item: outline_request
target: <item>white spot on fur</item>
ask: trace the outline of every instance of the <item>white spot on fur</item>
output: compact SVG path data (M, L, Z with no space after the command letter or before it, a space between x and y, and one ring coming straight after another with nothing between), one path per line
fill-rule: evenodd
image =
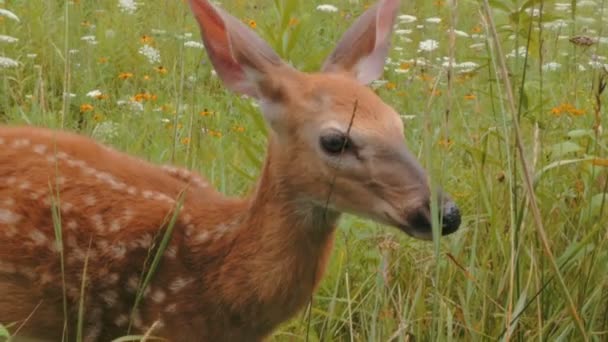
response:
M113 291L106 291L102 293L101 296L104 302L110 307L114 307L116 304L118 300L118 296L117 292Z
M135 245L145 249L149 249L151 247L152 243L152 236L149 234L145 234L136 240L135 241Z
M26 190L30 188L31 187L31 183L28 181L24 181L19 185L19 189L24 190Z
M137 290L139 286L139 276L135 275L133 275L129 277L127 281L127 288L132 291L134 292L137 291Z
M54 279L51 273L45 272L40 277L40 281L42 285L46 285L52 283Z
M121 314L115 318L114 323L117 327L123 327L127 325L129 321L128 316L124 314Z
M92 216L91 219L95 228L99 233L103 233L105 231L105 227L103 222L103 218L100 214L96 214Z
M108 276L106 279L108 284L112 285L116 284L119 280L120 279L119 274L115 273L113 273L109 275Z
M178 277L169 284L169 290L174 294L179 292L190 284L194 282L194 279L190 278L186 278Z
M4 138L0 137L0 145L3 145L5 142Z
M51 155L47 155L46 158L47 162L51 164L54 164L59 160L55 157L57 156Z
M36 144L38 145L34 145L32 149L35 153L42 155L45 153L46 153L47 148L46 146L41 144Z
M153 191L145 190L143 192L142 190L142 195L144 198L149 200L154 198L154 193Z
M173 245L171 245L166 249L165 254L168 258L175 259L177 256L177 246Z
M19 148L26 147L30 145L30 141L26 139L17 139L13 141L12 146L14 148Z
M68 202L65 202L61 203L61 208L62 212L67 213L68 213L74 209L74 205L72 203Z
M13 198L9 198L5 199L2 203L3 205L8 206L13 206L17 203L16 202Z
M143 321L140 313L138 309L134 310L132 320L133 326L138 329L143 329Z
M43 245L47 243L47 238L45 234L41 231L36 229L34 229L30 231L28 235L31 240L37 245Z
M204 243L208 241L210 237L210 233L208 231L204 230L205 231L201 231L195 238L195 242L200 243Z
M112 258L120 260L124 258L127 252L126 248L123 243L118 243L118 244L110 246L109 249L109 253Z
M21 217L21 216L9 210L4 208L0 208L0 224L12 225L15 224L20 221Z
M118 232L121 228L120 222L118 220L114 220L110 223L109 230L111 232Z
M192 216L191 215L186 213L187 214L184 214L182 219L183 219L184 224L190 224L192 220Z
M133 186L128 186L127 189L127 193L131 195L136 195L137 193L137 189Z
M97 202L96 197L92 195L89 194L84 196L83 199L84 204L88 206L94 206Z
M69 220L67 223L67 228L71 230L76 230L78 227L78 225L76 221L74 220Z
M17 180L17 178L13 176L6 178L6 184L8 185L12 185L16 184Z
M8 225L4 230L4 234L9 238L14 237L17 233L18 232L17 228L13 225Z
M165 300L166 296L165 292L159 289L155 289L157 290L152 291L151 298L155 303L161 303Z
M171 304L170 304L165 308L165 312L170 313L176 313L177 311L177 304L173 303Z

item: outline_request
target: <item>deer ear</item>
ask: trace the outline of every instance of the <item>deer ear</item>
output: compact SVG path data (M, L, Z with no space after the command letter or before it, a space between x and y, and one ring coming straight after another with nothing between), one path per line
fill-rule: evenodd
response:
M363 13L351 27L347 30L338 43L335 49L325 62L322 69L325 72L345 72L350 74L363 84L367 84L381 77L384 69L385 60L388 54L394 24L400 5L400 0L380 0L378 3Z
M207 0L190 0L190 6L199 25L203 42L209 58L219 77L230 90L259 99L277 97L279 79L282 70L289 68L264 40L237 19L213 5Z

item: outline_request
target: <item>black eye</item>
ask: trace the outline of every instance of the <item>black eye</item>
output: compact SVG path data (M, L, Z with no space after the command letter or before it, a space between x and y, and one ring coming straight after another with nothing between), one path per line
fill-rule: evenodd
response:
M340 133L333 133L326 135L320 137L320 143L324 151L329 154L338 154L344 151L348 151L352 146L350 139L346 136Z

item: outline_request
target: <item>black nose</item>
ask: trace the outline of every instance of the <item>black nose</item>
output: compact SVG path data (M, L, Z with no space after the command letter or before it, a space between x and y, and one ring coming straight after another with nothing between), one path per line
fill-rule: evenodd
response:
M457 231L461 223L461 215L459 209L454 202L450 201L444 205L443 214L443 218L442 235L448 235Z

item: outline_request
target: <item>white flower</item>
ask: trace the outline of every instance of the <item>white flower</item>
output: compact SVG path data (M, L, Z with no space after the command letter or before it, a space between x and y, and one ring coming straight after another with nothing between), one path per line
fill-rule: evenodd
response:
M125 100L120 100L115 103L119 106L124 106L128 105L130 108L130 109L134 111L139 112L143 111L144 108L142 103L132 100L127 101Z
M579 0L581 1L577 1L577 7L581 8L582 7L593 7L598 5L595 1L589 0Z
M7 57L0 56L0 68L10 68L17 67L19 64L19 62Z
M19 39L11 36L5 35L0 35L0 43L13 43L18 42Z
M91 45L95 45L97 44L96 37L93 35L86 35L81 37L81 40L86 42L90 44Z
M105 121L96 125L92 132L92 136L97 139L104 141L112 140L118 136L119 130L119 126L117 123L110 121Z
M151 33L157 35L162 35L166 34L166 30L158 29L151 29Z
M184 44L185 47L187 47L199 49L204 49L204 45L202 43L195 41L186 41Z
M132 0L118 0L118 6L122 12L129 14L134 14L137 9L137 4Z
M456 36L465 37L470 37L470 35L466 32L459 30L455 30L453 31ZM448 30L448 34L450 31L451 30Z
M96 98L102 95L102 92L99 90L95 89L95 90L90 91L85 95L88 97L92 98Z
M443 20L441 18L435 17L431 17L426 19L426 22L433 23L439 23Z
M543 23L543 27L550 30L556 30L556 31L563 28L567 28L569 24L568 22L562 19L557 19L557 20L550 22Z
M401 35L407 35L412 33L412 30L410 29L398 29L394 31L396 33L394 34Z
M404 15L399 15L398 18L402 23L411 23L417 20L417 17L411 15L403 14Z
M555 3L555 9L558 11L570 11L571 9L571 3Z
M337 12L338 10L339 9L335 6L330 4L320 4L322 5L318 5L316 9L319 11L326 12Z
M141 55L145 56L150 64L156 64L160 63L161 59L160 52L159 50L149 45L145 44L138 51Z
M536 8L527 8L525 11L527 14L533 17L539 17L540 15L540 9Z
M508 58L513 58L517 56L522 57L526 56L527 50L525 46L520 46L517 51L515 50L513 50L505 56Z
M428 40L421 41L419 44L419 51L425 51L429 52L435 50L439 47L439 45L437 41L430 39L426 39Z
M27 58L34 59L37 57L37 54L33 53L30 53L26 55Z
M0 9L0 16L7 17L5 18L11 19L15 21L20 22L19 18L12 12L8 10L1 8Z
M78 54L79 52L79 50L77 49L72 49L68 50L68 53L72 55Z

